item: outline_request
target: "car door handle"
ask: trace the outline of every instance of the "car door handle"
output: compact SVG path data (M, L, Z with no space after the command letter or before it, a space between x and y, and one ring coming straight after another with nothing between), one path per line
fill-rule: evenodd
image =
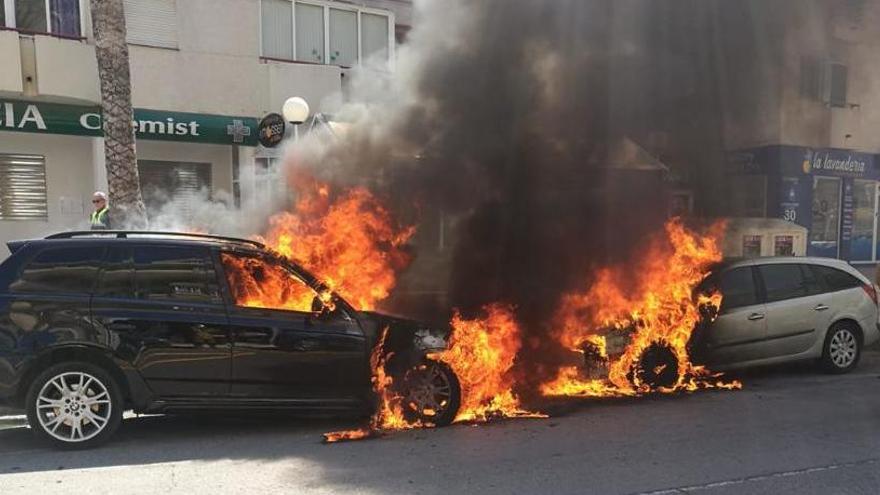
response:
M830 308L826 305L822 304L819 304L813 308L816 311L823 311L828 309Z
M761 313L752 313L752 314L748 316L748 320L752 320L752 321L756 320L760 320L765 318L765 315Z

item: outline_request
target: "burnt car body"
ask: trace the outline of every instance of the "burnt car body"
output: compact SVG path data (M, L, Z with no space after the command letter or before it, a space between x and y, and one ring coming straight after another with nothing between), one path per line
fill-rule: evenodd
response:
M8 243L12 255L0 265L0 401L26 409L32 428L40 436L62 447L90 446L106 440L119 425L122 409L145 413L216 410L296 410L312 412L373 411L370 357L374 348L381 340L389 374L402 374L426 363L426 354L445 346L444 333L432 331L415 321L357 310L304 269L252 241L211 236L132 232L72 232L37 240ZM220 257L223 252L258 258L277 264L315 291L312 311L292 311L236 305ZM448 384L445 414L432 418L438 424L449 422L457 409L458 384L448 367L433 362Z

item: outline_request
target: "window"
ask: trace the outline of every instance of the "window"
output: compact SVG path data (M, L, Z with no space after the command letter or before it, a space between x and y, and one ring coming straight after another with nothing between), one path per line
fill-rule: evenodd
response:
M170 214L176 219L191 222L195 216L198 205L210 196L212 177L211 163L153 161L149 160L138 160L139 179L148 213L156 218Z
M387 61L390 57L389 46L389 33L388 18L384 16L372 14L362 14L362 36L363 54L365 58L371 58L375 60Z
M837 257L838 233L840 218L840 179L831 177L817 177L814 180L812 208L812 227L810 231L810 254L820 256Z
M850 250L850 259L856 261L871 261L874 249L874 236L876 189L876 182L871 180L863 180L855 179L852 190L853 206L853 223Z
M774 256L794 256L794 237L787 235L774 236Z
M296 60L319 63L324 63L324 7L301 3L296 3L295 7L296 27Z
M762 175L734 175L728 177L727 181L729 189L730 199L731 216L744 217L761 217L765 216L766 210L766 176Z
M371 9L366 9L340 2L276 0L261 0L261 36L262 56L275 59L290 60L321 64L330 64L348 67L368 60L377 60L385 63L390 60L393 47L390 43L391 14Z
M846 65L835 63L829 64L829 104L833 107L847 107L847 86L848 70Z
M10 291L31 293L35 292L47 293L88 294L92 291L97 274L103 251L93 245L88 247L61 247L47 249L41 252L24 267L19 278L9 286Z
M221 257L228 284L237 306L307 312L316 310L314 304L317 293L302 280L284 267L273 262L252 256L244 256L224 252Z
M23 31L42 33L50 33L73 37L82 37L82 30L80 4L80 0L0 0L0 7L0 25L16 28ZM8 20L5 12L11 12L12 16Z
M807 99L821 101L822 73L822 63L818 58L812 57L802 57L800 65L800 90L801 96Z
M823 285L826 291L831 292L862 286L862 282L855 277L840 270L825 266L819 265L810 265L810 268Z
M722 310L734 309L740 307L752 305L757 303L758 299L753 278L751 266L732 269L723 273L721 276L720 291L722 295Z
M330 44L329 63L344 66L352 66L356 64L358 59L358 41L357 12L353 11L330 8L329 24Z
M766 293L766 298L767 302L771 302L806 296L808 293L806 283L802 275L799 265L795 264L772 264L759 266L759 271L763 280Z
M758 235L743 235L742 256L748 258L757 257L761 256L762 248L762 236Z
M813 271L809 265L799 265L803 279L804 287L807 295L819 294L825 292L824 285L815 271Z
M133 44L164 48L178 48L176 0L124 0L124 9L128 42Z
M134 249L134 259L136 294L139 299L214 303L220 303L218 286L209 250L200 248L153 246L141 246Z
M24 155L6 155L0 154L0 220L48 220L48 213L46 175L44 158L40 156Z
M111 247L103 265L100 278L99 286L96 292L97 295L106 297L131 298L135 298L135 285L132 253L131 248Z
M290 10L290 0L262 0L261 4L262 12L261 18L262 36L262 54L266 57L288 60L293 60L294 56L293 49L293 20Z

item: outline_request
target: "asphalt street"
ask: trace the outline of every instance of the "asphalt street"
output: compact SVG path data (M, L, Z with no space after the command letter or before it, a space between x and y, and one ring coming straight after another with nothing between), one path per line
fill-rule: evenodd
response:
M34 442L28 429L12 418L0 421L0 493L142 493L449 494L590 493L605 494L688 493L711 494L880 494L880 352L869 351L857 371L845 376L826 376L805 365L768 369L741 375L745 388L740 391L705 391L687 395L626 399L580 400L553 407L555 415L548 419L514 420L479 426L460 425L441 429L401 432L379 439L331 445L320 444L322 432L352 426L352 420L320 420L284 417L216 418L143 417L126 419L116 440L97 450L65 452L50 450Z

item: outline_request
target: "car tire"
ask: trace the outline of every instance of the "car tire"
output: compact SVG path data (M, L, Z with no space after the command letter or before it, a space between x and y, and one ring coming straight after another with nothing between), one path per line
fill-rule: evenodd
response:
M460 383L452 369L445 363L432 360L427 360L409 369L403 376L400 394L403 399L403 411L407 421L436 426L447 426L453 422L460 407ZM429 414L425 410L428 403L441 406L431 409Z
M842 322L832 326L827 333L824 343L822 356L819 362L825 371L832 374L840 374L849 372L857 366L861 355L862 347L862 334L858 326L852 323Z
M41 440L61 449L83 449L98 446L111 438L121 424L123 408L123 401L119 386L109 373L101 367L85 362L64 362L52 366L38 375L29 386L25 403L28 422L35 435Z
M678 360L674 350L670 345L664 342L654 342L644 349L638 359L630 373L630 381L635 387L653 392L665 389L672 389L677 384L679 377L679 369Z

